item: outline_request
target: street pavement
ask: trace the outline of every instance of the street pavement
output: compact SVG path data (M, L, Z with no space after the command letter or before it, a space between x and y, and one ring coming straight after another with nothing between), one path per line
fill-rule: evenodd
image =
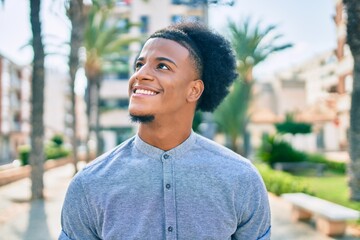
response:
M63 202L67 187L73 175L73 167L70 163L66 165L47 171L44 176L46 200L30 202L30 183L29 179L25 179L0 187L0 240L56 240L61 230L60 223L61 206ZM303 222L295 223L291 222L290 215L290 205L285 202L282 199L269 194L272 213L272 240L327 240L336 239L347 240L360 239L349 235L344 236L340 238L330 238L316 231L313 223L307 223Z

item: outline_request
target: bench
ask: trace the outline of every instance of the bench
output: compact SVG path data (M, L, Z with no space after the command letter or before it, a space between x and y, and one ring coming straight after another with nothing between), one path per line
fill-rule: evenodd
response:
M302 162L276 162L274 165L274 169L284 171L288 171L293 172L306 169L316 169L316 172L318 176L322 176L324 171L326 167L326 165L322 163Z
M302 193L289 193L285 194L281 194L282 198L286 200L292 204L292 221L309 220L313 215L316 222L316 226L317 230L329 236L340 236L345 233L346 225L346 220L356 220L360 218L360 212L325 200L312 196Z

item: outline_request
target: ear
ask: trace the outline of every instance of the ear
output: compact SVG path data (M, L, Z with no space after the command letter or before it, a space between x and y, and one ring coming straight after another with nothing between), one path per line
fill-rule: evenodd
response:
M187 101L190 102L194 102L199 101L197 100L201 97L203 90L204 92L204 84L202 80L198 79L193 81L190 83L189 93L188 91Z

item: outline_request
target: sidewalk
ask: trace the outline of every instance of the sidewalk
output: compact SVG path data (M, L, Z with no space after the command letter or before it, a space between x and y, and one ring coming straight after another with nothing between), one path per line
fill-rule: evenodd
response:
M60 219L61 209L67 187L73 175L73 166L70 164L46 171L44 175L45 192L46 201L36 201L32 203L28 201L31 195L30 188L30 181L28 178L0 187L0 240L49 240L56 239L60 231Z
M38 201L31 203L28 200L30 196L30 183L29 179L25 179L0 187L0 240L55 240L59 234L60 230L60 216L62 204L66 190L73 173L73 168L71 164L47 171L44 176L46 201ZM290 206L281 199L270 195L270 202L272 210L272 240L329 240L333 239L316 232L314 226L310 224L301 222L295 224L290 221ZM345 240L360 239L352 237L346 236L338 239Z

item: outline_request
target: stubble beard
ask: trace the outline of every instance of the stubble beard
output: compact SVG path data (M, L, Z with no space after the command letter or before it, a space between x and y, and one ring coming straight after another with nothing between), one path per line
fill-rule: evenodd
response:
M133 123L150 123L154 121L155 117L154 115L136 115L130 114L130 118Z

